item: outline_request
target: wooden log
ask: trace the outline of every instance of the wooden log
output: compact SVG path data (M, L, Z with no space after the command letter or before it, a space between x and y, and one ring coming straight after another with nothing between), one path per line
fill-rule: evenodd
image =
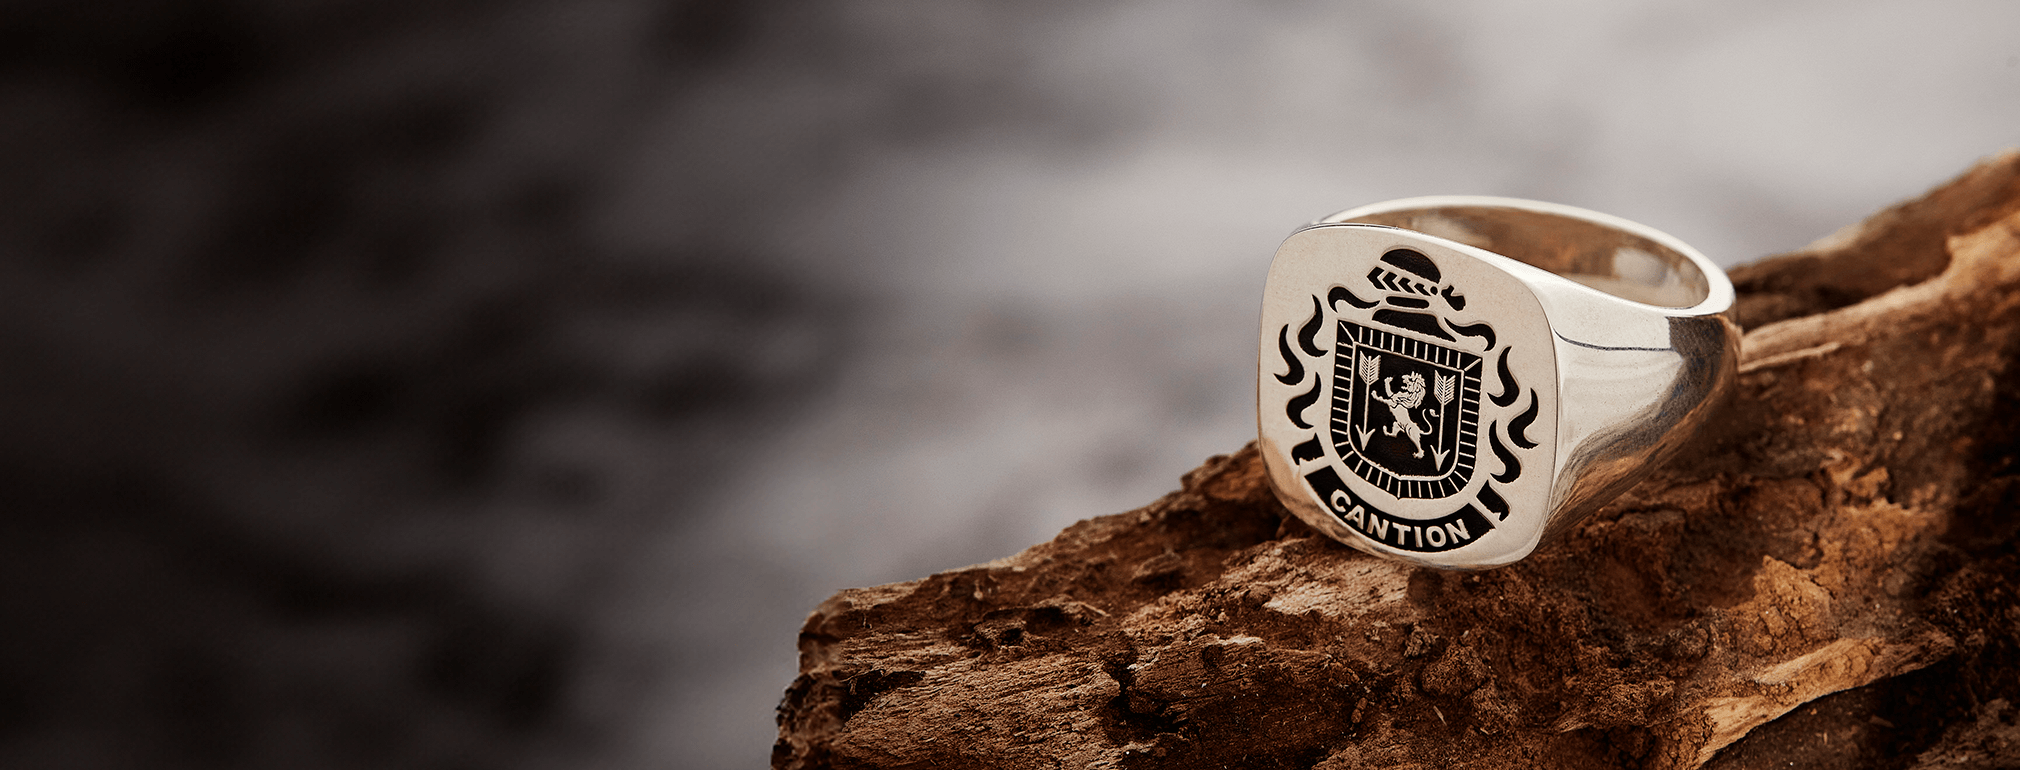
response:
M2020 152L1989 158L1953 182L1798 252L1734 270L1746 333L1738 392L1690 447L1561 542L1511 567L1468 575L1410 567L1366 556L1307 530L1272 498L1253 447L1211 459L1185 477L1181 489L1135 512L1087 520L1015 556L906 583L843 591L818 607L800 633L801 673L784 696L773 762L777 768L1261 768L1752 767L1873 763L2020 763L2019 691L2014 500L2020 497L2020 394L2011 367L2020 348Z

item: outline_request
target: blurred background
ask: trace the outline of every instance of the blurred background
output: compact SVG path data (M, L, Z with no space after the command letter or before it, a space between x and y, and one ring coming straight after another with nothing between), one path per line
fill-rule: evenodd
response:
M1338 209L1411 194L1476 193L1542 198L1617 213L1677 234L1728 266L1798 247L2020 140L2020 6L2009 2L1056 2L738 2L734 0L12 0L0 5L0 768L738 768L766 764L777 698L795 673L794 634L808 611L837 589L916 577L1013 553L1073 521L1146 504L1208 455L1236 450L1251 436L1256 303L1269 256L1292 227Z

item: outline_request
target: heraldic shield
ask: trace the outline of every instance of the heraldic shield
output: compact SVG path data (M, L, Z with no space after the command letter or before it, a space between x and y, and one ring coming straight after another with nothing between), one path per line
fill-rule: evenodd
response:
M1478 455L1482 360L1480 356L1341 319L1333 373L1330 436L1343 464L1372 485L1400 499L1440 499L1456 495L1472 478Z

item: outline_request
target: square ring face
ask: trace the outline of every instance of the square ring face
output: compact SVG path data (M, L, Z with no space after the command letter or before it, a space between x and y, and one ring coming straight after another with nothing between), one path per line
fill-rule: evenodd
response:
M1558 424L1555 345L1542 306L1530 288L1506 269L1512 259L1406 230L1366 225L1321 225L1299 231L1284 242L1272 263L1263 304L1258 392L1259 444L1278 494L1293 511L1325 532L1362 550L1441 567L1474 568L1510 563L1533 551L1548 519Z

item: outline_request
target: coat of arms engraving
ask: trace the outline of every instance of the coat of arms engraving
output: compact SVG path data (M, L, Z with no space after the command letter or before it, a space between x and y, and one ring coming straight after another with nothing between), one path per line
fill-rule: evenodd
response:
M1433 552L1462 547L1486 535L1511 509L1495 485L1512 483L1523 473L1516 451L1537 447L1525 434L1539 412L1536 394L1527 391L1527 408L1518 407L1526 391L1509 371L1509 349L1485 319L1465 315L1468 303L1459 286L1446 284L1434 260L1413 249L1391 248L1374 261L1364 283L1336 284L1312 299L1312 313L1304 323L1279 327L1276 344L1287 370L1274 380L1304 389L1283 404L1289 424L1310 436L1288 448L1317 499L1348 527L1372 539L1405 551ZM1402 515L1347 482L1354 477L1398 502L1419 506ZM1329 401L1324 420L1307 420L1304 416L1323 400ZM1489 475L1479 460L1490 450L1500 470ZM1336 331L1331 349L1320 343L1320 332L1329 326ZM1483 379L1496 379L1500 393L1483 393ZM1305 360L1318 365L1315 377L1308 375ZM1494 421L1481 416L1491 406Z

